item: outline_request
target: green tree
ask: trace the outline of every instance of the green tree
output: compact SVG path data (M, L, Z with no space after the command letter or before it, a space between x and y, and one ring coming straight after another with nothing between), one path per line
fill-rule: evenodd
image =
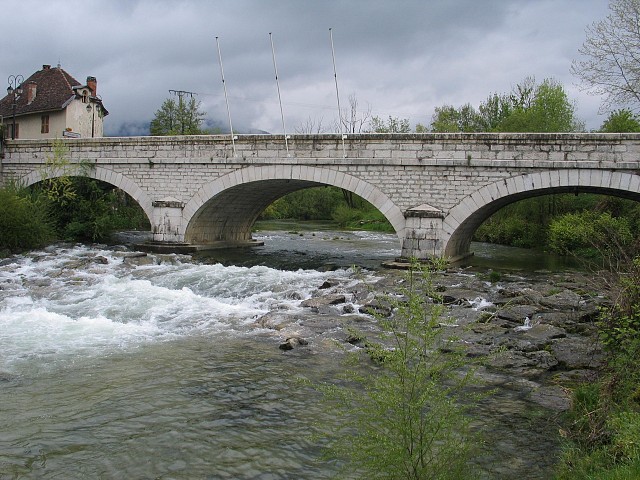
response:
M609 5L610 13L605 19L595 23L586 28L586 39L579 51L583 59L574 61L572 65L572 73L581 79L585 88L593 94L606 96L602 106L608 108L615 105L640 107L640 0L611 0Z
M150 134L155 136L174 135L196 135L204 133L201 127L205 112L200 111L200 102L198 102L192 97L186 102L183 95L179 95L177 103L172 97L165 100L159 110L156 111L155 116L150 125Z
M13 186L9 186L0 189L0 255L9 252L16 252L28 249L41 247L54 238L54 231L46 207L39 198L30 196L27 191Z
M575 117L575 105L569 99L562 85L553 79L545 79L541 84L536 86L531 97L523 96L515 99L513 111L501 121L497 128L498 131L509 132L539 132L543 133L560 132L570 132L584 130L584 125Z
M513 88L510 94L492 94L476 109L468 103L458 108L448 105L436 107L431 124L431 131L438 132L566 132L584 130L584 125L575 117L575 106L569 99L562 85L552 79L547 79L538 85L533 77L528 77Z
M513 112L513 105L508 95L499 95L495 93L488 97L486 101L480 104L478 108L477 121L477 126L479 127L479 131L485 131L487 132L496 131L501 123Z
M439 133L454 132L472 132L483 131L480 126L480 116L473 106L468 103L458 108L448 105L446 105L440 108L436 107L435 112L432 118L431 131Z
M442 133L457 132L461 131L460 122L460 113L453 105L445 105L444 106L435 108L435 111L432 117L431 126L431 131L437 133Z
M439 321L444 308L438 297L433 279L433 271L414 263L399 297L382 298L380 302L394 312L392 316L377 319L386 333L380 342L366 342L366 351L377 366L365 372L360 362L362 357L356 354L352 357L356 362L353 370L347 373L343 382L320 387L336 409L341 421L338 431L330 436L329 456L336 458L346 458L351 462L345 467L359 474L361 478L399 480L450 479L473 478L468 462L472 445L469 427L470 420L460 399L473 373L460 373L465 360L461 353L451 352L451 343L443 339Z
M637 115L633 114L631 110L627 109L620 109L611 112L600 128L600 132L607 133L635 133L640 132L640 121Z
M371 127L371 132L380 133L409 133L411 130L408 119L401 119L397 117L389 116L386 121L379 117L373 116L370 123Z

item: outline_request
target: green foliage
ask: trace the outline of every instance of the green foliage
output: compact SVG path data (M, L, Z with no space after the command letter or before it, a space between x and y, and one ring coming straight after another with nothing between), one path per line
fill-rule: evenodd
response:
M386 121L377 116L373 116L370 121L371 131L377 133L408 133L411 131L408 119L401 119L397 117L389 116Z
M332 214L332 218L341 228L345 228L349 225L359 220L360 218L360 212L344 204L337 207Z
M549 233L548 246L554 252L565 255L571 253L575 253L588 257L597 257L605 249L628 245L634 240L628 221L624 218L613 218L609 212L601 213L590 211L566 214L553 219L549 226Z
M352 355L353 366L341 382L320 387L341 419L340 428L330 438L329 456L333 458L347 458L349 462L345 469L358 472L362 478L383 479L448 479L473 478L468 465L472 445L466 408L459 401L466 386L472 378L472 373L463 374L460 369L465 366L464 356L458 352L451 352L451 345L440 336L439 319L444 307L439 301L433 282L432 270L414 263L399 297L391 296L381 300L395 312L390 318L380 317L378 321L386 333L379 342L371 341L366 342L366 354L375 361L369 367L362 365L363 356L356 353Z
M31 198L25 190L18 189L13 186L0 189L0 251L17 252L29 249L42 247L53 238L53 229L50 223L46 210L38 199Z
M329 187L320 187L301 190L289 194L275 201L265 210L261 216L264 219L287 219L310 220L331 220L333 211L337 208L338 205L344 202L344 198L340 189Z
M564 434L570 441L558 470L557 479L637 479L640 472L640 371L637 367L640 363L640 256L636 246L626 246L618 257L631 259L625 264L618 263L617 280L610 289L614 296L612 305L601 311L598 329L607 354L606 367L600 380L579 386L574 392L574 399L569 418L571 427ZM606 277L602 283L609 283Z
M164 101L159 110L156 111L155 116L150 125L150 134L155 136L176 135L198 135L204 133L201 127L203 119L206 114L200 110L200 102L196 102L195 98L192 97L186 102L181 94L177 102L173 98L169 98Z
M480 125L480 116L470 104L466 104L457 109L449 104L442 107L436 107L431 124L431 131L439 133L466 132L471 132L482 131Z
M640 132L640 121L637 115L633 114L632 110L626 109L620 109L611 112L600 128L600 132L607 133L635 133Z
M594 258L617 251L606 246L625 245L640 234L640 203L618 198L592 194L573 195L569 194L556 194L525 199L502 208L483 223L474 234L474 240L530 248L542 248L551 250L561 254L574 254Z
M600 317L599 326L600 335L604 345L609 351L617 354L626 353L631 355L640 354L640 256L636 256L625 271L620 273L617 281L616 302L611 306L603 310ZM640 405L640 395L638 399Z
M575 116L575 106L568 98L563 86L553 79L547 79L537 85L531 76L516 86L510 94L492 94L476 109L468 103L458 108L448 105L436 107L431 124L431 131L436 132L561 132L582 131L585 127Z
M129 200L125 193L109 185L87 177L64 177L68 190L72 195L57 196L52 194L47 185L40 186L39 193L48 199L48 209L51 220L55 226L59 236L65 240L84 241L105 241L113 231L135 228L148 228L148 221L139 206Z
M342 228L391 232L393 228L383 215L373 206L356 195L335 187L316 187L302 190L289 194L275 201L262 212L260 219L281 219L314 220L324 221L333 220Z
M476 232L474 238L479 241L491 243L507 245L524 248L535 248L541 246L544 241L544 231L539 228L539 226L530 222L525 218L518 216L508 216L503 214L503 218L495 217L489 218Z
M584 130L584 125L575 119L575 106L570 102L562 85L551 79L546 79L540 85L536 86L530 104L516 105L512 113L499 124L498 130L505 132L565 132L580 131Z
M53 146L53 154L47 158L40 172L43 180L28 190L6 189L3 194L7 196L3 205L12 208L2 214L0 221L7 222L3 231L5 248L12 250L34 248L58 238L77 241L103 241L114 231L131 228L148 228L148 221L142 209L128 198L125 193L105 183L89 178L92 165L86 162L71 163L68 158L68 149L63 141L55 140ZM22 217L24 224L18 227L11 227L11 223L17 223Z

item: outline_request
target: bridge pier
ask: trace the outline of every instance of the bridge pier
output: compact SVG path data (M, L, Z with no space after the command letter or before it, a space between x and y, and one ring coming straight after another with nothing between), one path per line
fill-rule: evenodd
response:
M415 258L421 260L442 256L444 253L445 243L443 237L443 220L445 216L443 212L438 209L425 204L405 211L405 225L404 236L402 243L401 256L404 258Z
M154 243L172 244L173 243L184 243L184 237L183 216L184 203L174 199L164 199L166 200L153 201L152 204L154 211L152 229L153 239Z

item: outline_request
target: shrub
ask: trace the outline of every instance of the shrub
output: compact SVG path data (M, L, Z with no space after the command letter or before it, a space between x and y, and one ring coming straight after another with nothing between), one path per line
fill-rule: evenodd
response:
M355 362L340 383L320 387L341 419L340 428L330 437L329 458L348 458L347 470L358 472L362 478L383 479L444 479L473 478L468 462L473 443L469 431L470 418L466 414L468 409L459 401L465 387L472 378L473 373L461 374L461 367L465 366L464 355L451 351L452 346L440 337L439 319L444 307L439 301L432 279L432 271L415 264L407 276L406 287L396 296L381 299L382 303L393 308L393 316L377 318L385 333L380 342L366 341L365 351L374 364L367 367L362 365L362 355L355 354L350 358Z
M42 202L30 197L24 192L12 187L0 189L0 248L11 252L15 252L40 247L44 245L53 238L53 230Z
M607 252L609 250L615 250L630 244L634 239L628 221L624 218L613 218L609 212L601 213L589 211L578 213L570 213L554 219L549 226L549 238L548 243L551 250L562 255L573 253L583 254L583 256L594 257Z

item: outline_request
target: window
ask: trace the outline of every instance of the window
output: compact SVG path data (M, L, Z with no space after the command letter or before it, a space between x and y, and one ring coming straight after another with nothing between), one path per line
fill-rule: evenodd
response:
M41 133L44 134L49 133L49 115L45 115L41 116Z
M89 92L86 90L85 89L82 93L82 102L85 103L89 103Z

